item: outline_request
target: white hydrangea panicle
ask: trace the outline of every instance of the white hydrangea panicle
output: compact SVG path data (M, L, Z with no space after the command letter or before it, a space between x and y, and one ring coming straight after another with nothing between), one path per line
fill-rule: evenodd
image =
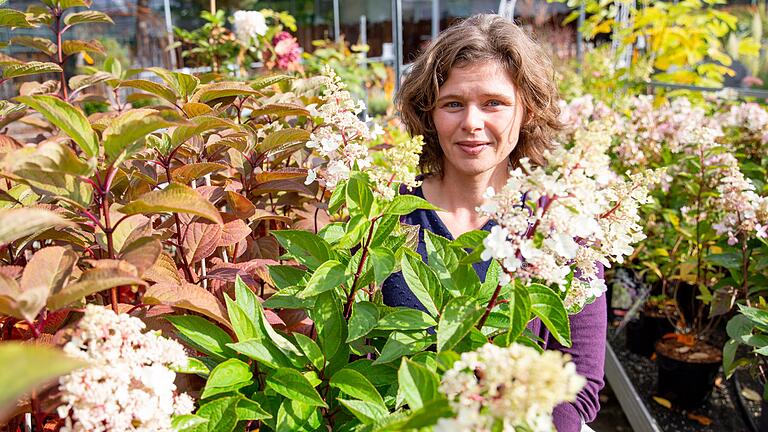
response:
M178 394L174 383L175 373L171 368L186 367L188 359L183 347L176 342L165 338L154 332L142 332L145 326L140 319L124 314L116 314L110 309L95 305L88 305L70 340L64 345L64 351L70 355L87 361L92 365L59 378L62 405L57 408L58 415L65 420L63 432L116 432L120 431L171 432L171 420L174 415L189 414L194 410L194 401L186 394Z
M766 225L768 225L768 197L758 195L754 184L742 174L734 157L726 167L717 187L718 195L714 203L719 210L721 215L718 221L713 225L718 235L727 234L729 245L735 245L740 237L747 239L754 237L759 238L768 238L766 231Z
M514 432L516 427L527 427L536 432L548 432L554 430L551 414L555 406L564 402L572 402L586 383L585 378L577 374L575 366L568 355L555 351L539 352L533 348L518 344L503 348L489 343L474 352L463 353L461 357L443 377L439 389L447 398L456 416L452 418L440 418L434 430L440 432L487 432L500 430Z
M234 21L235 33L238 40L245 45L248 46L254 41L256 41L258 36L264 36L268 29L264 15L258 11L245 11L241 10L234 13Z

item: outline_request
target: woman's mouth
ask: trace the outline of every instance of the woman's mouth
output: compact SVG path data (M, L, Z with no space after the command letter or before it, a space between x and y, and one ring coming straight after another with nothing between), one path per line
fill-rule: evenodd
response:
M462 141L457 143L457 144L462 151L469 155L477 155L483 151L487 147L491 144L483 141Z

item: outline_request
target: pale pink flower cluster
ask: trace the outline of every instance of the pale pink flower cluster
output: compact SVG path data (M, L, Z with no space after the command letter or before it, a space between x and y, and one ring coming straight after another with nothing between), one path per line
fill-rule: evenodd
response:
M264 54L266 64L275 66L281 70L292 71L297 71L301 70L300 60L301 52L301 48L296 38L286 31L281 31L274 36L272 40L272 44L274 48L274 57L271 51L266 51Z
M235 33L238 40L245 45L249 47L252 42L257 41L257 37L265 35L268 29L264 15L258 11L249 11L239 10L234 13L234 21Z
M611 121L605 120L592 123L575 133L575 143L572 148L559 147L547 155L549 168L532 167L526 159L521 160L521 167L511 171L507 182L500 192L490 189L485 194L486 202L477 210L498 222L484 241L483 260L498 259L506 272L501 283L507 283L514 277L525 282L541 281L548 285L556 285L566 292L566 304L571 312L577 311L606 290L605 282L599 277L597 262L609 267L611 261L621 261L633 251L632 245L644 238L640 221L639 206L650 200L648 186L658 182L662 172L650 171L635 175L626 180L612 172L607 152L611 145ZM579 272L579 278L569 282L572 271Z
M762 197L755 192L755 185L739 170L738 165L734 163L726 171L719 181L717 191L719 195L716 199L716 203L722 214L721 218L713 226L719 235L728 234L728 244L734 246L738 241L738 237L743 235L748 237L768 238L768 197Z
M763 144L768 143L768 112L759 105L755 103L745 103L731 106L729 111L721 114L718 119L724 127L730 127L745 128L751 133L759 136Z
M311 135L306 147L316 150L321 157L328 160L322 179L326 187L332 191L339 182L348 178L355 167L362 171L371 166L372 162L366 143L373 138L372 132L366 124L357 117L364 107L362 103L353 100L345 85L330 66L323 68L322 83L325 87L320 106L309 106L313 117L319 118L320 123ZM314 168L309 171L306 183L310 184L318 178L318 170Z
M568 355L555 351L539 352L533 348L517 344L504 348L489 343L474 352L463 353L461 357L443 377L439 389L448 399L456 418L440 418L435 428L435 432L468 432L515 431L517 427L526 427L535 432L554 431L551 415L555 406L563 402L572 402L586 383L585 379L577 374L575 366Z
M65 420L64 432L101 432L140 431L145 432L172 431L171 420L174 415L189 414L194 410L194 401L186 394L176 394L175 372L169 368L186 366L188 359L182 346L153 332L141 333L146 326L140 319L124 314L116 314L109 309L95 305L88 305L70 340L64 347L64 351L72 356L88 361L92 365L59 378L62 404L57 410L59 416Z
M566 131L571 132L581 128L590 122L601 119L614 117L615 113L605 104L601 101L595 99L590 93L576 98L567 103L563 100L559 101L560 111L561 109L560 120L565 126Z
M423 137L419 135L401 142L395 142L389 147L379 152L379 157L375 166L369 171L369 175L375 186L375 190L380 196L386 200L393 200L395 193L392 184L404 185L410 188L418 186L420 182L416 180L417 170L420 155L424 144Z

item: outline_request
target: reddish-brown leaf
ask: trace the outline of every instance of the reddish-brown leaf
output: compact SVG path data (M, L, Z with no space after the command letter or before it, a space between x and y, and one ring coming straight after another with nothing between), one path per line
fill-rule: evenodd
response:
M222 324L231 329L231 325L226 317L227 315L225 308L214 295L202 287L184 282L178 285L166 284L157 284L149 287L144 295L144 303L149 304L163 304L175 307L194 311L202 314Z
M303 180L287 179L280 180L274 180L260 183L251 191L254 195L284 192L295 192L304 194L309 196L313 196L312 191L304 184Z
M202 222L193 222L183 229L183 246L187 260L191 263L198 262L210 256L215 250L220 241L222 234L222 226L217 224Z
M687 418L691 420L693 420L704 426L708 426L712 424L712 419L706 416L693 413L689 412L688 414L687 412Z
M233 214L240 219L248 219L256 213L256 208L251 201L242 195L232 191L226 191L226 196L228 207Z
M279 264L279 262L271 259L256 259L240 263L224 263L220 258L212 258L213 265L211 269L208 273L208 277L214 279L223 280L227 282L235 282L236 276L240 276L247 285L252 286L256 286L259 279L271 283L268 271L267 266Z
M303 182L307 175L307 170L299 168L286 168L275 171L269 171L258 173L255 178L257 184L265 183L270 181L292 179L301 179Z
M225 221L219 241L218 246L230 246L235 244L248 237L251 233L251 228L243 220L234 218L230 217L225 217ZM228 221L227 219L232 219Z
M134 242L125 247L125 249L121 254L121 258L135 266L139 276L143 275L145 271L152 267L158 259L162 251L162 245L159 240L145 237Z
M174 261L167 253L162 252L153 266L146 270L143 276L146 280L153 282L160 283L181 284L183 282L183 278L180 274Z

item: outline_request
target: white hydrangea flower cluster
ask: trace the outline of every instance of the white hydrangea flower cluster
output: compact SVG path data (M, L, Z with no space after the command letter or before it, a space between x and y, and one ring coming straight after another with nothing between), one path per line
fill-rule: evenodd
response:
M258 11L245 11L241 10L234 13L234 21L235 33L238 40L245 45L248 46L260 36L265 35L268 29L264 15Z
M71 339L63 348L69 355L88 361L92 366L78 370L60 378L61 399L63 403L57 410L59 416L66 420L62 432L101 432L140 431L145 432L172 431L171 424L172 416L191 413L194 409L194 401L186 393L176 394L175 373L168 367L185 367L188 361L187 356L182 346L153 332L141 333L146 326L140 319L124 314L116 314L110 309L95 305L88 305Z
M476 351L464 353L451 369L446 372L441 381L440 390L447 398L456 415L456 418L441 418L435 428L435 432L476 432L505 431L514 432L516 427L526 426L535 432L554 431L551 415L555 406L563 402L572 402L586 383L586 379L577 374L574 363L570 362L570 357L557 351L545 351L541 354L533 348L517 344L504 348L491 344L487 344Z
M615 117L615 113L606 104L601 101L594 99L593 95L589 94L572 99L569 103L562 100L559 101L560 112L561 112L559 120L565 125L565 131L569 133L580 129L592 121Z
M755 191L755 185L739 171L738 164L735 159L726 170L725 174L720 178L717 190L719 195L716 199L716 205L723 212L719 221L713 225L718 235L728 234L728 244L732 246L736 244L740 235L745 235L749 238L753 235L758 238L768 238L768 197L759 196Z
M372 132L366 124L356 116L365 108L362 102L355 102L345 85L330 66L325 66L322 72L325 88L320 106L309 106L312 116L321 118L321 124L315 129L306 145L310 148L315 149L319 155L328 160L323 179L326 187L332 190L341 181L347 179L355 166L362 171L371 166L372 162L366 142L373 138ZM310 184L317 178L318 170L313 168L309 171L306 183Z
M571 311L577 311L605 291L606 286L598 274L597 262L609 267L611 261L620 261L633 252L632 244L644 238L640 223L639 206L650 200L648 186L659 181L662 172L646 172L635 175L626 180L615 175L610 169L607 151L611 144L611 121L598 121L576 132L576 144L571 148L560 147L547 155L550 168L532 167L525 159L520 161L522 167L511 171L507 182L501 191L488 190L485 196L486 202L477 210L499 223L484 240L483 260L498 259L506 272L501 283L508 283L512 276L525 282L536 280L568 290L566 303ZM569 281L572 270L580 276Z
M750 134L756 136L762 144L768 143L768 112L758 104L750 102L731 106L729 111L722 114L718 117L718 121L725 127L745 128Z
M388 148L380 152L381 158L369 173L370 178L375 184L375 191L386 200L393 200L395 193L392 187L392 183L402 184L410 188L417 187L420 182L416 180L417 170L414 168L418 166L419 159L424 143L422 136L417 136L401 142L397 142Z

